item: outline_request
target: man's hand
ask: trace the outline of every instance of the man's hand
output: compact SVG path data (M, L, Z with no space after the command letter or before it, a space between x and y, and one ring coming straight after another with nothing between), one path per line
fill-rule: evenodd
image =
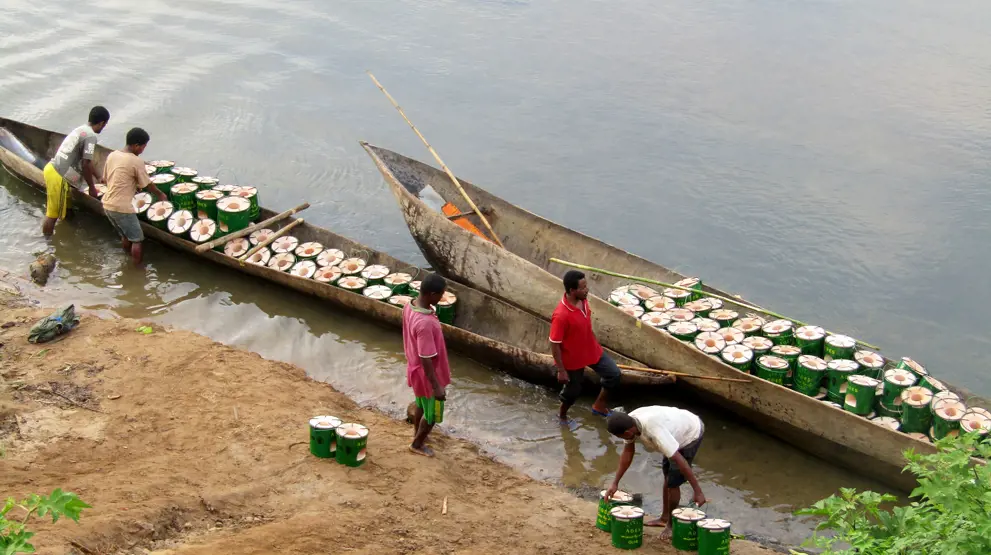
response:
M618 484L614 483L605 491L605 500L610 501L613 495L617 492L618 488Z
M434 399L441 401L446 401L446 389L442 387L436 386L434 388Z
M569 382L569 379L567 371L562 369L558 369L557 376L558 382L564 384Z
M99 193L98 189L94 186L90 186L89 189L89 194L93 199L99 198Z
M706 498L701 490L694 491L693 499L697 507L701 508L707 501Z
M168 199L167 195L161 192L159 192L158 196L158 200L163 202L168 201Z

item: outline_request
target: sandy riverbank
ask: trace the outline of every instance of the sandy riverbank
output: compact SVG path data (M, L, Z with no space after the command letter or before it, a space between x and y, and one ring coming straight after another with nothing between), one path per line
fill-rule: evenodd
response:
M611 550L608 535L593 529L595 505L490 460L469 443L437 434L433 441L439 457L427 460L406 451L412 428L378 412L361 408L326 384L312 381L298 368L212 342L193 333L158 328L150 336L136 333L137 321L82 315L82 325L62 340L44 346L26 343L30 325L48 312L0 290L0 324L14 323L0 332L0 495L21 496L60 487L77 493L92 506L78 523L39 524L35 544L40 553L162 553L201 554L340 553L542 553L599 554ZM306 420L314 414L332 414L370 427L368 464L355 470L310 456L306 443ZM653 529L641 553L676 553L656 539ZM738 540L731 551L741 554L772 553L754 544ZM448 515L441 515L442 498L448 497Z

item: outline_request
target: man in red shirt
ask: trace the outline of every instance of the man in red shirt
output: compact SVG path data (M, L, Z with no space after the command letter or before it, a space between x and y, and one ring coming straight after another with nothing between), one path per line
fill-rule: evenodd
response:
M577 270L570 270L563 277L565 293L552 315L550 337L552 352L557 368L558 381L564 385L559 397L562 402L559 417L563 425L572 425L567 416L568 411L580 395L585 366L590 367L600 378L601 391L592 406L592 413L606 417L609 413L607 402L609 392L617 389L620 383L620 370L598 342L592 330L591 311L587 300L588 288L584 273Z
M441 324L433 309L441 299L446 289L446 280L439 275L430 274L421 283L419 296L404 307L402 321L404 349L407 360L407 380L414 393L416 405L414 420L415 432L410 450L418 454L431 457L435 454L424 443L433 426L442 422L446 397L446 388L450 383L450 368Z

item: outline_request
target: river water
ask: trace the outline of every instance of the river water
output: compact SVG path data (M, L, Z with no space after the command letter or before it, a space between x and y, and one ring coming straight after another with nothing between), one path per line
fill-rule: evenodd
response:
M991 84L991 7L981 2L726 1L602 2L453 1L340 2L247 0L48 3L8 0L0 24L0 114L62 132L83 122L90 105L105 104L113 116L100 144L117 147L129 127L139 124L153 135L146 158L170 158L228 181L257 185L264 205L281 210L309 200L306 219L412 262L423 263L388 190L357 142L360 138L430 162L429 155L363 72L374 70L456 172L521 206L777 310L883 346L886 353L916 357L939 377L984 394L991 393L985 311L991 296L983 274L988 271L991 129L986 104ZM408 399L398 334L299 296L153 246L144 272L130 268L105 221L84 216L61 225L51 245L61 263L44 299L161 321L299 365L361 401L400 415ZM533 476L576 488L600 488L614 471L618 449L598 420L585 416L573 434L553 424L554 393L523 383L456 356L448 429ZM797 543L809 532L810 524L788 513L843 486L880 487L798 452L707 407L691 407L704 415L709 433L698 462L713 512L734 521L734 528ZM34 254L49 247L39 234L42 197L3 175L0 191L0 269L22 273ZM623 485L647 493L650 507L657 507L658 461L640 456ZM657 400L628 398L626 409Z

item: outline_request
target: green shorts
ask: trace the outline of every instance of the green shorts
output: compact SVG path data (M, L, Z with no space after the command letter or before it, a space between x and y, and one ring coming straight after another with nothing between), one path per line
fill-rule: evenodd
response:
M427 423L432 425L442 423L443 419L445 401L437 400L432 397L416 397L415 402L418 407L423 410L423 416Z

